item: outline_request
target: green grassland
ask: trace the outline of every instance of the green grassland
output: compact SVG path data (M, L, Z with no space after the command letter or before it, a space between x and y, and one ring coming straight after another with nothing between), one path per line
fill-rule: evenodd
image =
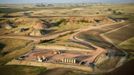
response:
M11 60L18 57L23 54L29 51L33 48L31 42L26 40L14 39L0 39L0 75L38 75L41 71L45 71L45 68L38 67L26 66L9 65L3 65L5 64Z
M4 64L9 61L12 60L12 59L17 57L27 52L28 50L29 52L32 48L33 47L28 45L32 43L31 42L26 40L14 39L0 39L0 63L1 65Z
M12 8L0 8L0 13L11 13L15 12L26 11L26 9L22 9Z
M133 25L129 25L127 26L122 28L118 30L114 31L110 33L106 33L105 36L106 36L112 40L114 44L118 45L119 44L124 41L134 36L133 32L134 28L134 26Z
M119 44L119 47L127 50L134 50L134 37L131 38Z
M51 69L41 73L38 75L56 75L54 74L59 75L90 75L86 72L83 72L79 70L70 69L66 68L57 68L55 69Z
M8 54L10 51L11 53L13 49L14 50L18 49L22 47L25 47L29 42L25 40L13 39L1 39L0 42L0 44L6 46L2 48L2 47L1 45L1 50L0 51L2 55L2 53L5 54L3 53Z
M118 9L122 10L122 14L110 14L109 16L113 18L121 18L126 19L126 25L130 25L126 27L125 27L113 32L106 34L106 36L112 40L116 45L118 45L119 48L124 49L128 51L133 51L134 50L133 45L134 44L133 41L134 33L133 35L134 27L134 12L133 14L134 10L134 7L133 9L134 5L134 4L128 4L124 5L116 5L112 7L115 7L110 9L114 9L118 10Z
M0 66L0 75L37 75L41 73L39 72L42 72L46 70L45 68L41 67L25 66L15 65L7 65L3 66Z

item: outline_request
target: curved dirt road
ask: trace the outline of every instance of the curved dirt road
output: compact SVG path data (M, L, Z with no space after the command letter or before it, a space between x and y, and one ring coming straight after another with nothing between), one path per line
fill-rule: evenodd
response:
M88 61L88 63L94 63L95 60L99 55L107 53L108 51L105 49L91 43L77 37L77 35L78 35L83 32L95 29L101 28L107 26L113 25L116 24L120 24L118 23L114 23L112 24L102 25L94 27L95 26L91 26L85 29L78 29L74 31L72 31L76 33L72 34L70 38L69 39L73 41L78 42L78 43L86 46L89 47L89 46L93 48L92 52L91 50L92 49L87 49L87 51L91 51L90 53L91 57L87 59L83 60L86 61ZM66 34L72 33L73 32L71 31L65 31L67 32L62 32L57 34L46 36L41 36L37 37L33 36L12 36L10 35L0 36L0 38L15 38L19 39L32 40L35 42L40 42L42 40L49 40L54 39L58 37L62 36Z

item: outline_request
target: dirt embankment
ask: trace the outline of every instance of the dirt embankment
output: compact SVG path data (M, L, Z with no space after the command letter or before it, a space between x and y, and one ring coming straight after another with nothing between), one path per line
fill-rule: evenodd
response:
M36 42L40 42L42 40L51 40L64 35L71 33L73 31L66 31L64 32L58 33L53 35L43 36L25 36L11 35L6 35L0 36L0 38L15 38L20 39L31 40Z
M47 67L47 69L61 68L69 68L73 69L71 68L84 71L89 72L93 72L93 69L90 67L82 66L78 65L80 66L76 65L69 65L65 64L51 63L44 63L32 61L22 61L14 59L14 60L11 61L6 64L7 65L22 65L35 66Z

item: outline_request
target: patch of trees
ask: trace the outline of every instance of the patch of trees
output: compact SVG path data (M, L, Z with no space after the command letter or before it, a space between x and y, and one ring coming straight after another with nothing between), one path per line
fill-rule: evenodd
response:
M124 14L120 11L113 10L113 14L118 15Z
M53 7L55 5L51 4L46 4L40 3L42 4L38 4L35 6L40 7Z
M117 9L117 10L109 8L106 10L113 13L112 14L116 15L120 15L124 13L122 11Z

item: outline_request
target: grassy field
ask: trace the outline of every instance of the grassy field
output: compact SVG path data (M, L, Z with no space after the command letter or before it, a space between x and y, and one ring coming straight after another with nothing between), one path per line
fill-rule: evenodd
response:
M64 68L57 68L55 69L48 70L44 72L43 72L40 74L38 75L56 75L54 74L59 75L90 75L88 73L77 70Z
M13 51L26 46L26 45L30 42L26 40L14 39L1 39L0 42L1 46L0 51L1 54L7 54ZM3 44L3 48L2 46Z
M46 70L45 68L41 67L25 66L15 65L3 65L5 66L0 66L0 75L37 75Z
M127 50L134 50L134 37L131 38L119 44L119 47Z
M28 50L29 52L32 48L31 44L30 46L31 42L30 41L15 39L1 39L0 42L0 63L1 65L4 64L12 59L17 57L27 52Z
M25 9L21 9L11 8L0 8L0 13L11 13L15 12L26 11Z
M107 33L104 35L111 39L114 43L118 45L119 44L124 41L134 36L133 32L134 28L134 26L133 25L129 25L129 26L121 28L121 29L114 31L110 33Z

